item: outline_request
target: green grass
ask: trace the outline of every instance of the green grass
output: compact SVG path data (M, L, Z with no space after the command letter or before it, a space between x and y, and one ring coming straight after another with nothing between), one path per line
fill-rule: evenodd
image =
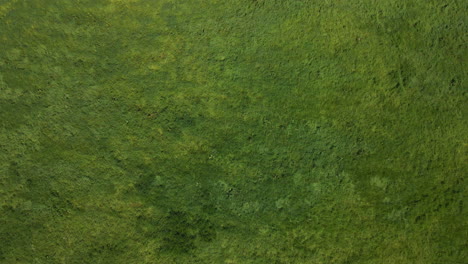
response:
M467 169L467 46L466 1L456 0L357 0L353 1L197 0L61 0L0 0L0 263L93 263L264 263L463 264L468 258L468 227L466 177Z

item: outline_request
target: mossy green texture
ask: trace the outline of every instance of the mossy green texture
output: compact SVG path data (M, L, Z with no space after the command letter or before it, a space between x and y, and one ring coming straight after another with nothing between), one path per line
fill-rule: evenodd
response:
M79 263L152 263L265 263L462 264L468 259L467 182L467 23L468 1L456 0L356 0L352 1L284 0L157 0L0 0L0 263Z

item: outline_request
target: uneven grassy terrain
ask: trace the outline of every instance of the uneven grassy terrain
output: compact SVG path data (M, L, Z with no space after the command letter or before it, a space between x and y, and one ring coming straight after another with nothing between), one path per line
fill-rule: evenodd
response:
M173 263L306 264L463 264L468 259L467 168L468 160L467 84L468 2L461 0L59 0L0 0L0 264L103 264L169 264Z

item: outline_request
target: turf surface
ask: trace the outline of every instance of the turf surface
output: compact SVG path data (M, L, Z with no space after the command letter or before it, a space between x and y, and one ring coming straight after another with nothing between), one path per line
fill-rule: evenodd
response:
M467 21L468 1L458 0L157 0L0 0L0 263L77 264L265 263L462 264L468 259L467 174Z

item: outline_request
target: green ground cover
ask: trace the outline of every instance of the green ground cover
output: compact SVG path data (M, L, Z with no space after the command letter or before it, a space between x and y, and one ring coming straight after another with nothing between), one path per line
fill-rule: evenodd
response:
M89 264L102 263L269 263L462 264L468 259L467 176L467 21L468 1L458 0L156 0L0 0L0 263Z

